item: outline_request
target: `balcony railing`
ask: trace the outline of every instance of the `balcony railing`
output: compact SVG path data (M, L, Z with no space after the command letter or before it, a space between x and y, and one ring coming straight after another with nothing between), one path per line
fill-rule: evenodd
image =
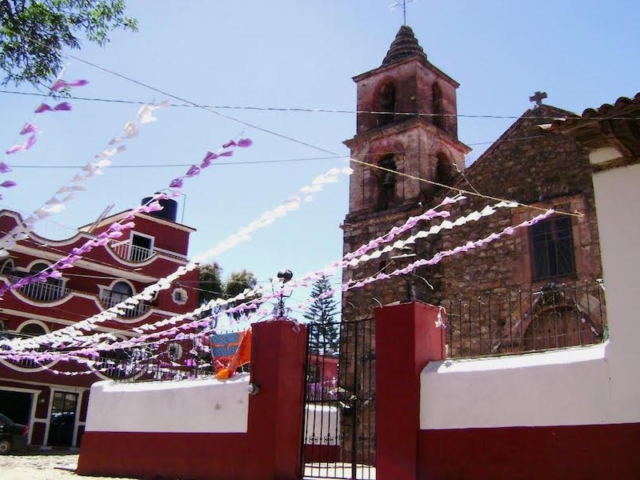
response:
M68 289L64 288L62 284L58 283L50 283L36 282L25 286L20 289L22 295L36 301L43 302L53 302L65 296L69 293ZM12 283L15 283L24 278L13 274L10 278Z
M121 242L113 243L109 246L115 254L122 259L133 262L141 262L149 258L153 255L153 251L150 249L134 245L129 240Z
M93 367L103 374L115 380L128 381L152 381L175 380L210 377L215 375L215 370L212 364L212 359L209 346L205 346L202 338L187 338L158 345L149 345L148 347L123 350L103 351Z
M100 295L99 299L105 308L111 308L129 298L130 296L119 292L115 292L111 290L103 290ZM124 312L123 316L126 318L134 318L143 315L150 309L150 305L144 302L141 302L135 305L128 305L127 308L121 308Z
M465 358L492 355L515 354L587 345L603 342L607 336L606 310L603 284L598 282L584 283L549 285L542 288L528 290L516 289L485 292L475 297L444 301L440 303L446 310L446 335L448 358Z

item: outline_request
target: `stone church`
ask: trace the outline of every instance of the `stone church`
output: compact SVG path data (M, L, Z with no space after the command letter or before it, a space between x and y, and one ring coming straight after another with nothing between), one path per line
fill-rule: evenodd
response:
M449 356L457 357L485 355L556 348L600 342L606 334L602 274L594 198L588 158L576 142L566 136L552 133L546 127L556 119L576 116L570 112L538 102L518 119L467 169L464 156L471 150L458 138L456 90L460 84L430 62L410 27L402 26L380 66L353 78L357 86L357 127L355 136L344 143L350 148L354 172L350 179L349 210L343 225L344 253L350 252L400 225L462 191L466 198L443 208L449 211L451 221L504 199L518 202L518 207L497 209L495 214L411 243L411 248L390 251L374 259L343 270L343 282L357 281L380 272L390 273L418 259L428 259L440 252L487 236L530 219L553 207L558 213L529 228L518 228L514 233L472 251L447 258L435 266L418 268L408 275L395 276L344 293L342 308L344 322L372 317L375 306L415 300L445 307ZM443 221L437 218L433 223L422 222L399 239Z

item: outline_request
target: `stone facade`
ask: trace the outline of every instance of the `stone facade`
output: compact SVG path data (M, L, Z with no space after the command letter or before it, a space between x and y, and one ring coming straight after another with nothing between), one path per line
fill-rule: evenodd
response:
M457 83L430 63L409 28L402 27L381 67L353 78L358 87L357 135L344 143L350 148L354 171L350 181L349 211L342 226L345 255L442 202L463 190L465 199L443 208L450 212L450 222L504 199L519 202L516 208L497 208L497 213L415 242L409 251L395 249L374 259L343 270L343 283L365 279L380 272L390 273L419 259L429 259L437 253L478 240L528 220L553 207L557 213L534 235L531 228L523 228L467 253L450 256L434 266L418 268L408 275L394 276L343 293L342 312L345 323L371 318L375 307L417 300L445 308L447 349L450 357L464 357L563 347L601 342L606 334L603 290L597 281L602 275L599 241L590 166L587 155L574 140L539 127L572 113L543 104L527 111L467 170L463 160L470 149L457 139ZM375 343L355 353L353 337L341 337L340 387L359 398L366 391L370 378L352 367L375 357ZM368 460L360 455L373 445L361 433L375 429L375 414L358 412L356 437L364 437L356 447L351 440L352 422L344 423L345 441L342 454L348 459L353 453L362 464ZM423 221L398 239L403 239L431 226Z
M477 337L483 335L491 353L507 352L525 348L525 337L541 302L530 296L524 299L522 293L540 289L552 283L572 285L574 294L562 293L563 304L552 306L565 310L590 300L588 323L568 327L567 336L578 335L581 343L591 343L602 339L604 316L603 300L585 285L602 277L596 216L588 157L573 140L544 130L539 126L574 114L551 106L541 105L525 112L470 168L464 169L464 155L470 150L457 139L455 82L427 61L426 54L413 54L356 77L358 88L358 109L362 112L380 112L391 105L399 112L410 112L416 116L395 114L381 120L384 114L359 113L356 137L346 142L356 162L350 185L349 212L344 221L344 253L350 252L441 202L445 196L454 196L459 188L470 192L465 199L447 207L452 220L507 198L523 205L512 209L501 209L495 214L416 242L410 256L395 250L378 258L343 271L343 281L360 280L383 270L388 273L409 263L484 237L532 218L552 207L559 213L555 216L569 218L572 247L572 270L566 274L537 278L532 270L534 249L530 229L520 228L513 234L468 253L446 258L438 266L419 268L409 275L394 277L343 294L343 315L345 320L371 317L373 308L395 302L418 300L449 308L454 300L471 310L470 300L489 295L501 295L499 312L482 314L458 313L450 318L450 354L467 356L488 353L488 347L476 348ZM394 101L382 99L384 86L393 83ZM433 99L435 81L442 97L438 102ZM404 28L397 35L407 40L409 33ZM412 233L430 226L423 223L416 226Z

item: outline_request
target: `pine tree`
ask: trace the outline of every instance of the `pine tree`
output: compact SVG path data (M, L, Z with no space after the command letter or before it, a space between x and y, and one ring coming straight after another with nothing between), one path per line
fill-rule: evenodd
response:
M314 300L304 317L312 323L311 327L310 342L310 350L320 354L334 353L338 351L339 343L339 325L333 321L336 313L337 302L333 299L333 294L326 296L327 292L331 291L331 285L327 276L323 276L314 282L311 296Z

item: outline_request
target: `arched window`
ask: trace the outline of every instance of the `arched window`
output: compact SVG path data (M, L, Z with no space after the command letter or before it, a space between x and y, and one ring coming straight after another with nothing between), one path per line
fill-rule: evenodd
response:
M383 84L379 94L379 108L381 112L388 112L390 113L379 114L378 117L377 125L381 126L393 123L394 119L394 113L396 109L396 89L394 84L390 82Z
M454 170L452 162L448 158L444 153L440 153L436 156L437 160L435 176L435 181L440 184L447 186L450 186L454 177ZM436 189L442 187L436 186Z
M45 270L49 267L49 265L43 262L38 262L33 265L30 269L30 275L34 275L39 273Z
M432 94L433 108L432 112L434 116L433 117L433 121L434 125L440 128L443 128L445 123L443 115L444 113L442 94L441 88L438 83L434 83L432 87Z
M114 300L118 303L132 296L133 294L133 290L129 284L125 282L121 281L114 284L112 288L111 297Z
M38 336L46 334L47 332L45 328L39 324L35 323L29 323L19 328L19 333L30 336Z
M387 155L379 161L378 165L384 169L379 171L378 180L378 189L377 210L385 210L391 207L395 201L397 177L396 173L396 164L393 155Z
M4 263L0 272L1 275L8 276L12 274L15 267L14 261L11 259L7 259Z
M36 301L45 302L54 301L63 297L66 293L63 280L52 278L47 278L45 282L37 282L31 283L22 288L21 293ZM35 276L51 267L50 265L44 262L40 261L33 264L29 270L29 276Z

